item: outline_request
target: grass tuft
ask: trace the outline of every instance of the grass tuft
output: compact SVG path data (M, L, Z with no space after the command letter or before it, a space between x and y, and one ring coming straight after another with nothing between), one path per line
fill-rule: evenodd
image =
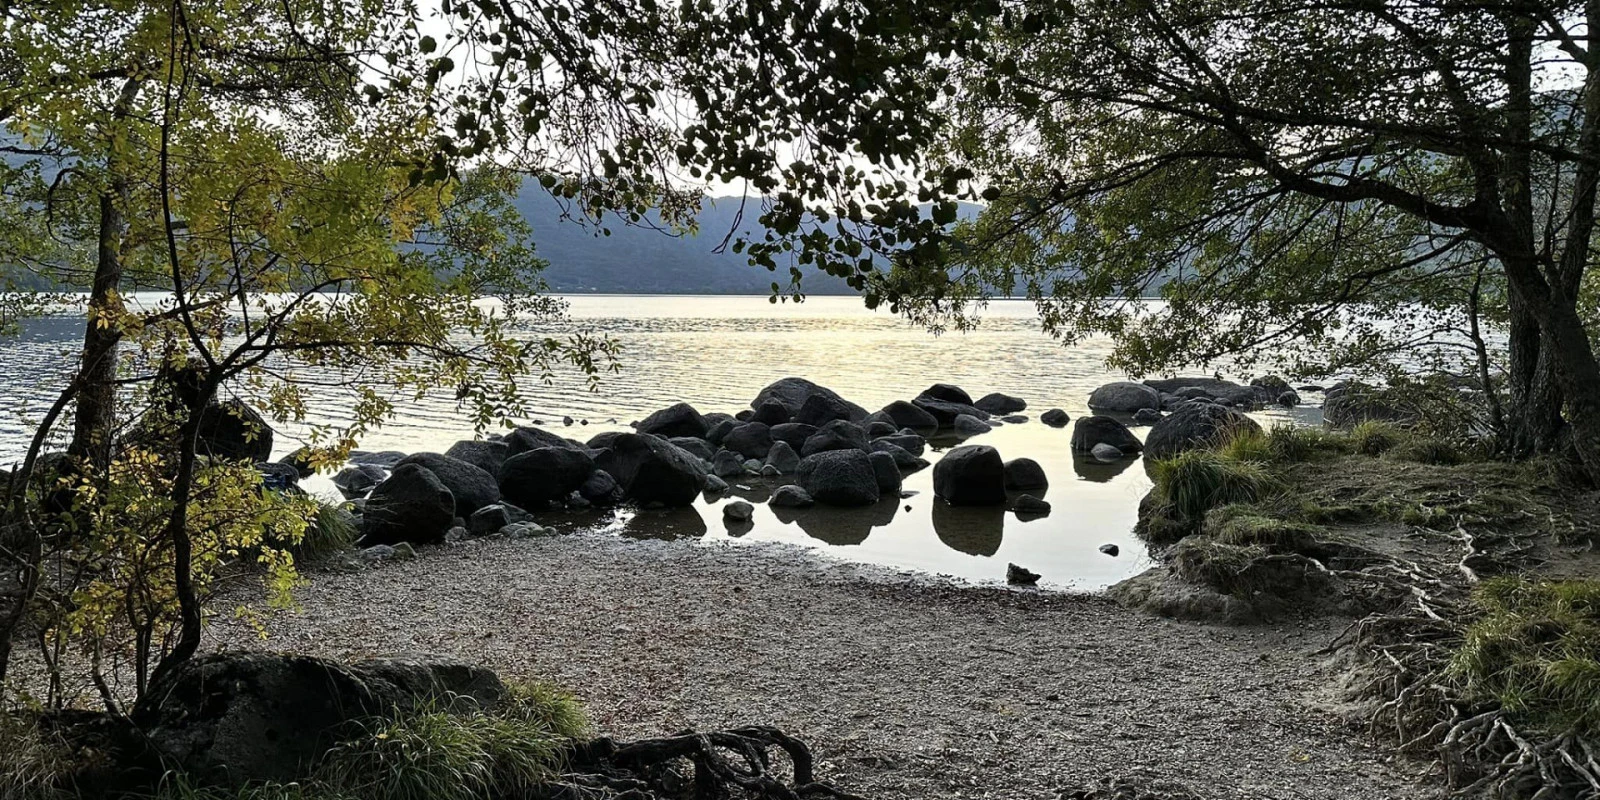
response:
M295 558L305 561L318 561L353 548L359 536L359 531L354 517L344 503L333 503L319 499L317 509L311 525L307 526L303 537L294 550Z
M77 767L68 748L41 731L36 721L29 715L0 711L0 752L5 753L0 759L0 800L62 800L74 795L68 790L68 777Z
M531 698L519 712L504 716L485 713L453 714L436 705L398 711L393 717L370 720L360 726L354 737L330 750L317 770L317 781L337 793L372 800L475 800L488 796L520 796L554 775L559 768L566 736L553 731L546 721L553 719L565 725L571 722L567 702L543 703Z
M1433 437L1413 437L1397 444L1389 450L1388 456L1398 460L1438 466L1456 466L1469 460L1466 453L1459 447L1450 441Z
M1210 450L1192 450L1154 463L1153 472L1160 503L1170 517L1182 522L1199 523L1211 509L1232 503L1253 503L1265 498L1278 484L1261 464L1238 460Z
M1355 425L1348 435L1355 453L1372 456L1382 455L1394 448L1407 438L1407 434L1392 424L1375 420L1368 420Z
M592 727L580 704L573 695L553 684L541 681L507 681L508 696L503 706L495 710L500 715L538 725L553 735L569 739L584 739L592 735Z
M1497 701L1506 711L1534 726L1556 735L1570 730L1586 736L1600 733L1600 580L1537 581L1507 576L1485 581L1475 592L1474 602L1485 614L1468 628L1465 641L1452 660L1449 673L1461 682L1470 696Z
M1203 530L1216 541L1223 544L1245 546L1258 546L1274 553L1304 553L1314 548L1317 534L1323 531L1319 526L1275 517L1263 509L1248 505L1232 504L1212 510L1206 518Z

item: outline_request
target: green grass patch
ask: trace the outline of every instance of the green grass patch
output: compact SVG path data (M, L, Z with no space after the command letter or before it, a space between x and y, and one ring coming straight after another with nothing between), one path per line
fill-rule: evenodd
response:
M1391 447L1388 453L1388 457L1398 460L1438 466L1452 466L1465 463L1469 460L1469 455L1463 448L1445 439L1434 437L1411 437Z
M1353 452L1364 455L1375 456L1384 454L1403 442L1409 435L1392 424L1375 420L1368 420L1358 424L1352 428L1348 435Z
M1206 518L1202 531L1221 544L1244 546L1258 546L1274 553L1307 552L1315 547L1316 537L1323 529L1315 525L1279 517L1269 510L1249 505L1232 504L1213 509Z
M1477 590L1473 599L1484 614L1467 631L1465 642L1452 659L1449 672L1460 681L1470 696L1496 701L1507 711L1530 724L1553 734L1572 730L1587 736L1600 732L1600 580L1537 581L1504 576L1486 581Z
M393 717L370 720L358 726L355 735L328 752L316 771L316 781L338 795L359 797L365 800L474 800L494 796L521 796L558 772L566 736L551 729L546 723L553 718L565 722L565 713L536 702L507 715L483 713L453 713L435 705L397 712Z
M68 747L44 734L31 714L0 711L0 792L0 800L64 800L72 795L65 779L78 767Z
M352 549L359 536L356 520L344 504L318 500L317 511L299 543L293 548L296 558L303 561L318 561Z
M1233 503L1252 503L1260 501L1278 487L1278 483L1262 464L1238 459L1211 450L1192 450L1154 463L1153 472L1159 504L1169 517L1181 523L1198 524L1211 509Z

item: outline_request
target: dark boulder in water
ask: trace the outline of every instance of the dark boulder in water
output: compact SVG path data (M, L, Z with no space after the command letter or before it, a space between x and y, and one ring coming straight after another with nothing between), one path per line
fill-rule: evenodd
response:
M867 447L867 437L862 429L845 420L834 420L821 427L816 433L807 438L800 449L800 453L803 457L830 450L852 449L865 451Z
M545 447L514 455L506 461L502 468L499 479L501 493L505 500L523 508L531 510L543 510L552 502L562 501L571 493L583 485L595 468L595 462L587 452L565 448Z
M1150 425L1156 423L1163 417L1159 410L1152 408L1139 409L1133 416L1134 423L1145 425Z
M934 466L933 481L935 494L951 505L992 505L1005 503L1005 468L999 453L994 447L979 445L966 445L949 450Z
M1159 409L1161 405L1161 393L1148 385L1127 381L1121 381L1102 385L1091 394L1087 403L1093 409L1099 411L1133 412L1143 409Z
M451 446L444 455L475 465L493 475L498 475L501 467L511 454L509 444L503 441L461 440Z
M897 400L884 407L879 413L884 415L900 428L938 428L939 420L929 412L908 401Z
M781 424L791 421L792 413L781 403L774 399L765 401L755 409L750 421L759 422L768 426Z
M874 452L868 454L869 461L873 467L881 497L898 497L900 493L902 484L902 476L896 460L892 454L884 452Z
M499 501L501 494L496 477L485 470L465 461L434 453L420 453L409 456L397 463L396 468L411 464L421 466L431 471L455 498L455 516L466 518L479 509Z
M595 469L577 490L580 496L595 506L604 508L616 505L624 501L623 492L617 482L609 473L602 469Z
M799 414L809 398L819 396L838 403L848 410L848 420L857 421L865 418L868 414L867 410L844 399L835 392L803 378L793 377L786 377L769 385L762 390L751 404L752 409L757 409L770 400L781 404L791 417Z
M1057 408L1053 408L1043 413L1040 417L1040 421L1047 425L1058 428L1066 426L1070 420L1069 416L1064 410Z
M652 434L663 438L684 437L705 438L711 427L702 415L688 403L681 402L650 414L638 424L636 431L640 434Z
M201 413L197 435L197 453L215 458L233 461L265 462L270 460L274 438L274 431L257 412L241 401L231 399L208 405Z
M798 423L785 423L770 427L769 434L774 442L782 441L788 444L797 452L802 450L807 439L819 431L815 426Z
M959 387L951 384L936 383L923 391L920 396L946 402L969 406L975 406L969 394Z
M373 490L363 509L361 545L367 546L405 542L416 544L431 544L442 540L456 518L456 501L450 491L433 472L417 464L408 464L397 468L390 476Z
M1028 458L1018 458L1004 463L1005 489L1038 489L1047 488L1049 484L1048 479L1041 465L1035 460Z
M763 422L752 421L738 426L727 435L722 443L723 448L740 454L746 458L763 458L772 447L771 427Z
M1191 404L1176 410L1152 427L1146 439L1145 450L1148 457L1155 459L1164 459L1192 449L1220 446L1239 433L1259 433L1261 429L1258 423L1238 411L1213 404Z
M694 456L660 438L636 434L624 434L615 438L610 447L597 455L596 464L615 478L627 499L640 504L658 503L671 507L689 506L706 484L706 472Z
M1110 417L1095 415L1080 418L1076 421L1071 440L1071 449L1078 452L1091 452L1097 444L1108 444L1117 448L1126 455L1140 452L1144 447L1128 428L1120 422Z
M807 398L802 406L793 416L793 421L820 427L831 421L838 420L851 421L855 410L859 408L846 403L842 399L821 394L813 394ZM865 417L856 417L857 420Z
M816 502L838 506L864 506L877 502L880 496L877 476L867 452L857 449L843 449L820 452L803 458L796 470L800 485Z
M528 426L515 429L503 439L508 446L507 457L542 447L559 447L571 449L582 447L571 440L535 427Z
M333 483L347 499L364 497L387 477L387 471L381 467L368 464L354 464L342 470L331 479Z
M991 393L974 402L974 406L993 415L1002 416L1016 413L1024 410L1028 407L1026 401L1020 398L1000 393Z
M704 461L709 462L715 457L718 447L706 440L693 437L672 437L667 441Z

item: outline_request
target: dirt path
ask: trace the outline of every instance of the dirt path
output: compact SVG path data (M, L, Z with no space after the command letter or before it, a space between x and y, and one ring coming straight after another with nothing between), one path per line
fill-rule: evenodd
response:
M273 623L274 637L264 644L239 625L219 622L213 639L232 647L292 649L345 658L406 651L446 653L487 663L508 675L549 676L580 694L601 731L624 737L761 722L778 725L813 744L826 778L871 798L1048 798L1098 778L1138 771L1185 783L1207 798L1430 798L1443 794L1414 780L1420 764L1390 760L1361 734L1304 699L1324 681L1309 655L1338 631L1338 622L1244 629L1173 623L1127 612L1099 598L964 588L832 561L796 548L769 546L709 547L576 535L519 542L477 542L426 552L417 560L350 574L318 574L301 594L303 610Z

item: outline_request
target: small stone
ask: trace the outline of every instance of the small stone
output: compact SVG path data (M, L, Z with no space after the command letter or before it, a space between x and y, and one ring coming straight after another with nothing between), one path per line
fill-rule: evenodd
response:
M410 560L417 557L417 552L409 542L399 542L392 547L394 553L393 557L397 560Z
M742 500L737 500L724 505L722 511L725 519L735 521L747 521L752 518L754 511L753 504Z
M1044 412L1040 417L1040 421L1052 427L1064 427L1069 423L1070 419L1067 413L1063 409L1055 408Z
M1099 551L1109 556L1115 557L1119 555L1120 551L1119 546L1113 543L1109 543L1099 546Z
M1021 424L1029 421L1029 416L1017 414L1013 414L999 418L1004 422L1010 424Z
M1015 585L1034 585L1040 580L1041 576L1037 573L1031 571L1024 567L1012 563L1007 566L1007 583Z
M574 424L574 418L570 416L563 416L563 424L566 426L570 426Z
M789 484L778 488L773 494L768 504L775 507L804 508L813 505L815 501L804 489L797 485Z
M715 475L707 475L704 491L708 494L718 494L728 491L729 486L725 480Z

